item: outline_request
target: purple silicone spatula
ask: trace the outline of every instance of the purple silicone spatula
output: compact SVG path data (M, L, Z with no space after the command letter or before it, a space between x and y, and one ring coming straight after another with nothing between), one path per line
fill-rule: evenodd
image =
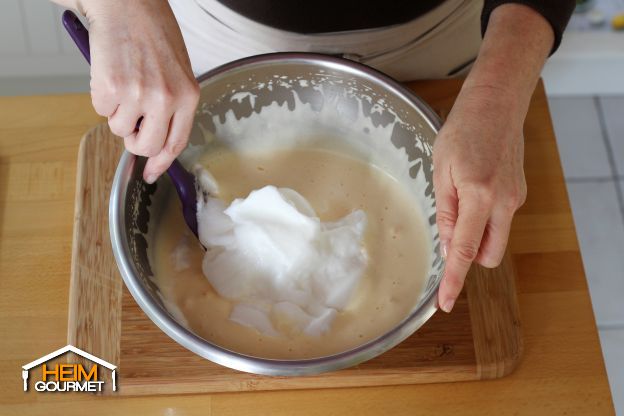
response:
M197 210L196 199L195 176L186 170L176 158L167 171L167 172L177 192L182 205L183 215L186 223L193 233L198 237ZM87 29L72 11L66 10L62 16L62 21L64 26L89 64L90 64L90 54L89 35ZM137 131L140 127L142 118L137 121Z

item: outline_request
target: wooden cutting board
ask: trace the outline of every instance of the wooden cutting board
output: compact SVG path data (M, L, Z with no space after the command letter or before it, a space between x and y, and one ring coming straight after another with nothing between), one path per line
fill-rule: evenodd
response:
M98 125L84 136L79 150L69 306L68 343L117 365L117 392L106 394L141 395L287 389L302 389L446 382L498 378L510 373L521 359L522 345L514 270L510 255L506 255L500 267L489 269L473 266L468 276L465 289L450 316L439 311L416 333L393 349L374 359L351 368L316 376L296 377L272 377L255 375L232 370L203 359L174 342L151 322L137 305L123 284L114 259L109 238L108 217L108 200L114 172L123 148L122 141L111 133L106 125Z

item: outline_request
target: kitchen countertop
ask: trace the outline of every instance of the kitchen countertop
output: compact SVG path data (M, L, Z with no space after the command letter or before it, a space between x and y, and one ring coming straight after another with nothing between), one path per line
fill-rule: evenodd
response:
M22 392L21 366L66 344L68 295L77 152L80 139L90 127L104 120L93 112L88 94L0 98L0 268L0 414L125 414L201 415L220 414L252 415L265 414L434 414L438 415L567 414L600 415L614 412L573 221L543 87L540 83L532 100L525 126L526 145L525 168L529 192L527 201L515 216L509 244L518 271L518 292L524 341L524 355L518 368L506 378L486 381L422 385L201 395L137 397L103 397L80 393L65 394ZM416 82L409 85L440 113L447 114L461 85L461 80Z

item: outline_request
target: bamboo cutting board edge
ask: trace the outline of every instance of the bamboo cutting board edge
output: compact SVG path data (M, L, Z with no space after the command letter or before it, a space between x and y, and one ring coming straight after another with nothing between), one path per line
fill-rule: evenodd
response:
M114 260L100 262L102 250L110 252L112 258L108 226L108 203L115 167L106 162L106 157L89 160L89 155L98 154L103 150L119 155L124 148L119 140L101 140L108 128L103 125L98 125L87 133L82 139L79 147L75 202L74 227L69 292L68 325L68 343L91 353L113 364L120 361L118 340L121 334L121 313L122 283ZM103 381L110 381L110 372L103 371ZM80 362L85 362L81 357L73 357Z
M181 347L159 330L140 310L123 285L112 254L108 230L108 199L110 187L119 156L124 148L103 123L87 132L81 141L78 162L68 321L68 342L119 366L117 395L135 395L316 388L407 384L474 380L503 377L513 371L523 353L512 260L508 253L499 268L490 270L474 266L464 292L453 314L448 316L438 313L431 321L451 322L449 338L465 329L458 324L468 325L472 339L449 345L453 354L461 355L457 362L440 364L435 356L423 365L401 368L380 369L375 367L394 356L410 357L410 351L401 351L400 346L407 345L408 341L370 362L348 369L312 377L267 377L238 372L208 362ZM176 369L176 361L187 360L212 370L212 377L175 375L174 371L148 374L142 371L144 355L135 345L142 345L141 336L159 340L166 353L151 352L151 357L163 367ZM124 349L126 341L135 343ZM170 358L171 354L180 356L177 360Z

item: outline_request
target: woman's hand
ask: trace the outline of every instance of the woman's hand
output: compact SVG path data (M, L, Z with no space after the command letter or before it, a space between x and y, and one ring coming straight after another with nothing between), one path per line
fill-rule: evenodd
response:
M443 251L447 257L445 270L439 290L438 303L442 310L450 312L461 290L470 265L475 261L487 267L496 267L503 257L514 212L524 201L527 193L523 169L523 125L529 106L530 99L545 61L553 46L554 32L547 20L530 7L520 4L507 3L497 7L491 13L482 45L475 63L434 145L434 184L437 206L437 219Z
M185 46L178 25L166 0L136 0L131 1L115 0L84 0L80 3L90 24L91 78L92 103L97 113L107 118L112 133L124 138L125 149L137 155L149 157L142 176L149 183L153 183L186 147L199 97L199 87L193 75ZM140 117L143 117L139 132L134 130Z
M436 214L442 249L446 256L445 272L439 291L439 305L445 311L450 312L463 286L465 277L473 261L487 267L495 267L500 263L505 250L514 213L524 202L526 195L526 185L523 169L523 141L522 128L524 116L519 116L512 99L506 100L503 92L483 87L463 89L434 144L434 185L436 193Z

